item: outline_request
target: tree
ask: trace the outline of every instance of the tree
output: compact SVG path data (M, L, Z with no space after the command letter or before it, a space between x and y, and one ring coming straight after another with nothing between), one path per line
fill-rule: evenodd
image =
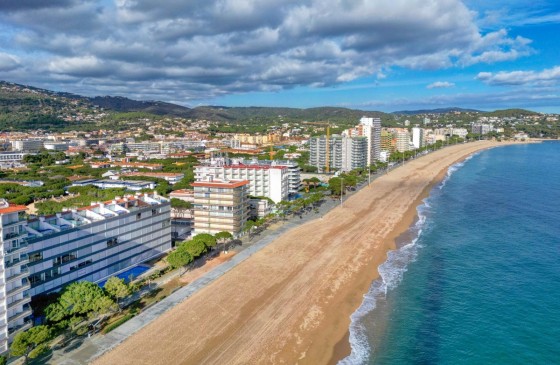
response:
M2 355L0 355L0 365L6 365L7 361L7 357Z
M192 203L179 199L175 198L171 198L171 206L172 208L181 209L192 209L193 207Z
M211 248L215 246L217 242L217 238L210 234L204 233L197 235L193 237L193 240L197 240L202 242L209 248Z
M171 267L176 268L184 267L189 264L193 261L193 257L187 250L185 244L181 244L183 245L178 246L176 250L170 253L167 257L167 261Z
M219 243L223 243L224 244L224 248L223 251L225 251L225 243L233 239L233 235L229 232L225 231L223 231L216 233L215 236L214 236Z
M193 259L198 257L207 251L207 248L204 242L199 240L193 239L192 240L182 243L181 246L183 245L185 246L185 250L193 257Z
M46 343L50 338L50 331L48 327L43 325L39 326L33 327L26 331L16 334L10 348L10 354L13 356L25 356L25 362L26 364L29 358L35 358L49 349Z
M104 286L105 291L112 297L117 300L117 304L118 304L120 309L120 300L128 296L131 292L130 287L126 284L124 280L114 276L109 278L106 282Z
M332 194L340 196L342 192L342 185L343 183L341 178L339 177L334 177L328 180L329 187L329 190L330 188Z
M94 318L102 314L109 312L115 308L115 304L110 298L106 296L103 290L97 284L86 281L82 281L72 283L64 288L58 302L50 305L46 309L46 316L49 321L58 322L64 319L75 319Z

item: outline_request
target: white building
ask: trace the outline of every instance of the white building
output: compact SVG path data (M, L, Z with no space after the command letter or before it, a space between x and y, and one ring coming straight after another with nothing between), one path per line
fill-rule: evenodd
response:
M25 228L26 220L21 216L26 210L26 206L10 205L4 200L0 200L0 249L4 256L0 263L0 353L8 350L8 343L12 340L16 333L32 327L29 290L30 286L28 278L28 253L27 233Z
M414 146L415 150L416 149L423 147L424 143L423 138L424 140L424 132L422 128L421 128L416 127L412 128L412 142Z
M162 255L171 247L170 205L168 200L154 193L130 195L107 202L97 202L88 207L62 212L52 216L41 217L27 221L24 227L28 235L29 271L30 294L35 295L58 290L68 283L83 280L94 282L99 282L142 263Z
M381 118L362 117L360 120L360 124L362 128L362 133L361 135L367 138L367 164L372 165L376 161L380 159L381 145Z
M195 167L195 175L196 181L204 181L207 176L212 176L216 179L223 180L249 180L249 195L256 197L266 197L271 199L276 203L289 198L290 194L296 193L301 183L299 176L299 168L296 163L288 162L282 162L272 161L268 162L260 161L251 161L246 164L244 160L231 159L224 157L211 158L208 163L201 165Z

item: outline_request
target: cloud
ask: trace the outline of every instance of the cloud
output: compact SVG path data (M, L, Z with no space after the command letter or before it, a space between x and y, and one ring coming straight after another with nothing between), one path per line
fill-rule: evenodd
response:
M514 71L508 72L502 71L497 73L485 72L480 72L476 77L476 79L482 81L487 84L500 86L507 85L538 85L542 86L551 85L557 85L560 81L560 66L556 66L550 69L545 69L539 72L535 71Z
M0 52L0 72L12 71L20 67L20 63L16 57L12 55Z
M426 86L427 89L435 89L446 88L450 88L455 86L455 84L450 82L444 81L445 82L437 81Z
M172 98L184 103L232 93L279 90L302 86L333 86L367 76L383 75L395 67L424 70L430 70L510 60L531 54L530 40L522 37L512 38L505 29L483 34L476 24L475 14L459 0L443 0L427 3L422 0L387 0L365 1L329 0L191 0L187 6L183 0L131 0L97 1L57 0L49 2L23 0L0 14L0 22L8 31L0 51L18 55L19 68L1 68L0 77L48 88L60 89L94 95L122 84L118 90L143 99L158 97Z

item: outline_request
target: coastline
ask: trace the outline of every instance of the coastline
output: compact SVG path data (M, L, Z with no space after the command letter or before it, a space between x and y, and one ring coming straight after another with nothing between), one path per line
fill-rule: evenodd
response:
M470 144L453 146L417 159L393 170L345 201L344 206L331 211L322 219L317 219L289 232L212 284L165 314L95 362L99 364L198 363L335 363L350 353L350 345L347 340L351 314L359 307L373 280L379 277L377 267L385 261L389 251L395 249L395 239L408 229L417 217L416 209L437 183L443 179L450 166L483 149L506 145L509 143L476 142ZM159 341L157 348L148 347L157 332ZM228 310L230 305L234 305L236 310Z
M489 147L472 153L459 159L443 168L437 176L429 183L418 197L412 204L399 223L389 235L385 239L387 247L391 248L387 250L386 255L393 250L398 249L397 244L398 240L402 235L407 233L416 223L418 219L418 214L417 210L423 203L424 199L428 198L433 189L442 183L451 167L464 161L472 155L493 147ZM350 337L350 316L347 329L343 336L336 344L331 357L326 364L330 365L335 365L351 354L352 349L349 341ZM381 278L377 267L386 261L384 261L377 265L374 269L375 274L368 286L364 288L360 292L362 296L367 292L374 281ZM350 315L356 311L358 307L355 307Z

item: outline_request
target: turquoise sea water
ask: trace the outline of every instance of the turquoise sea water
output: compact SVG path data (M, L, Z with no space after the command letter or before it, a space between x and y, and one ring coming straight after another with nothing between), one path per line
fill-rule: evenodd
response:
M451 168L445 181L434 189L424 205L418 208L419 222L400 239L400 249L391 253L387 262L380 267L382 280L374 282L361 307L352 317L351 335L352 355L340 363L349 364L560 364L560 142L547 142L540 144L507 146L484 151Z

